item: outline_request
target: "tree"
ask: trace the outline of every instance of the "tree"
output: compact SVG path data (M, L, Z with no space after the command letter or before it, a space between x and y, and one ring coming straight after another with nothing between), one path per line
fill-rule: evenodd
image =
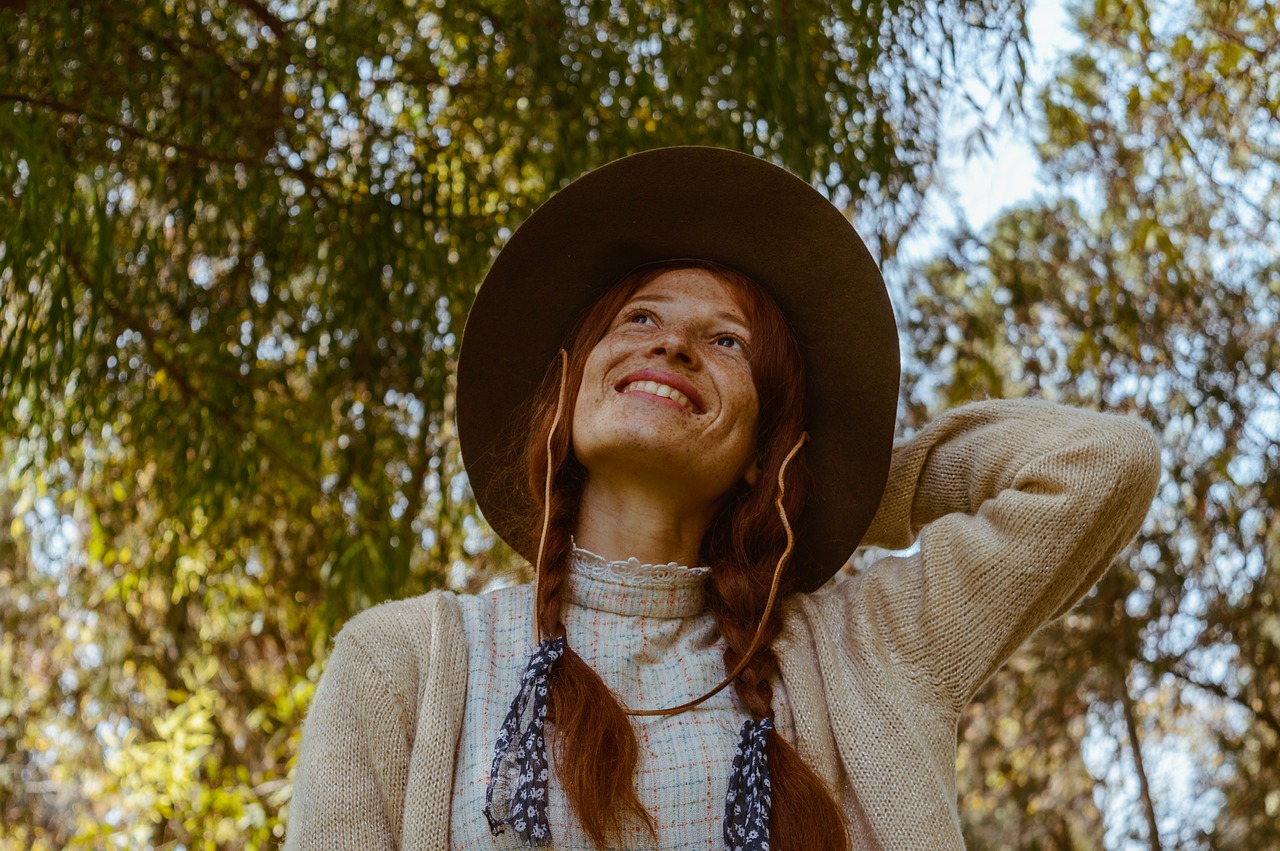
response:
M0 10L0 182L7 188L0 225L0 432L16 503L9 546L28 554L2 568L0 698L12 712L3 729L0 804L24 847L98 843L258 846L278 837L298 728L333 632L349 614L379 600L442 586L475 589L513 569L514 559L478 518L461 472L452 424L451 367L468 302L495 249L535 204L585 168L647 146L708 141L768 156L809 178L872 223L884 258L916 218L936 163L940 104L959 67L995 55L998 96L1016 98L1025 43L1022 0L877 4L608 2L364 3L156 0L106 4L19 2ZM75 553L40 555L75 529Z
M1142 535L1092 595L989 683L967 716L961 735L962 811L971 848L1085 848L1134 842L1159 847L1256 848L1280 846L1280 631L1275 608L1280 582L1280 342L1275 328L1280 311L1280 28L1274 5L1186 1L1156 9L1126 0L1102 0L1078 18L1084 44L1041 94L1041 156L1060 193L1047 203L1006 213L983 235L960 234L910 293L905 317L918 361L907 383L910 418L973 397L1034 395L1144 416L1163 443L1165 477Z

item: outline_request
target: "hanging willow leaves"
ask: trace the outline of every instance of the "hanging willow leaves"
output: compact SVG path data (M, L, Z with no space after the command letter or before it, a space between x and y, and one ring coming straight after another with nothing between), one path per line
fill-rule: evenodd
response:
M793 2L319 2L141 0L117 3L0 3L0 434L14 498L3 542L22 556L0 562L0 809L20 848L94 844L260 847L279 838L297 732L333 631L350 614L379 600L445 586L474 590L511 573L516 561L475 514L452 430L451 370L464 315L494 251L538 202L584 169L657 144L713 143L765 155L809 178L867 221L885 258L916 218L934 170L946 87L968 63L992 59L993 85L1020 80L1016 54L1025 42L1022 0L868 3Z

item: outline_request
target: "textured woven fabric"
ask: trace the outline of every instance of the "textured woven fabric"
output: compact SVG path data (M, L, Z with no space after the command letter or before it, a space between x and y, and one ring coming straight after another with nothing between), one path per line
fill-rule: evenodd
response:
M545 639L534 651L500 731L486 791L485 814L494 835L511 826L525 847L539 847L553 844L547 814L545 742L543 736L547 677L565 647L565 638ZM592 631L581 638L593 646L602 640L624 645L637 637L645 657L653 655L644 634L644 617L681 618L700 610L701 587L710 568L643 564L637 559L613 562L575 546L572 553L570 605L599 610L601 606L618 617L613 632ZM771 719L744 722L726 793L724 837L733 851L768 851L769 780L764 750L765 734L775 726ZM702 745L705 738L694 725L688 725L671 753L661 755L643 770L670 777L686 763L683 744ZM719 641L710 647L719 659L723 649ZM566 809L560 820L571 821L574 815ZM687 820L681 832L687 836L693 827ZM635 659L636 667L651 663L646 659ZM695 787L691 797L698 798L704 790ZM708 661L705 651L699 650L700 662ZM472 655L483 651L471 646ZM527 731L518 734L521 723Z
M1149 429L1139 421L1029 401L991 401L950 411L895 448L888 487L865 543L896 549L919 544L909 555L883 558L862 573L784 601L782 634L775 640L789 712L778 712L779 727L842 802L854 849L962 849L955 795L956 724L962 709L985 680L1043 623L1064 613L1089 590L1142 523L1159 478L1159 453ZM528 589L509 589L482 597L460 597L444 592L378 606L357 617L339 634L304 728L288 822L288 849L447 849L497 847L463 842L465 831L489 836L482 811L492 744L507 708L472 688L485 672L514 689L534 638L528 612L518 630L506 627L531 605ZM602 640L584 656L633 706L665 705L700 693L701 681L672 688L667 677L637 674L633 661L665 658L674 644L714 646L717 633L689 603L690 615L651 620L650 646L621 650ZM636 787L660 823L659 841L634 848L716 847L726 772L707 771L704 790L712 832L673 823L693 787L694 771L671 785L642 771L655 754L667 751L668 724L638 727L642 764ZM744 715L722 737L707 725L706 764L732 754ZM601 630L605 613L569 608L570 636ZM555 804L555 776L547 792ZM553 807L552 828L562 831Z

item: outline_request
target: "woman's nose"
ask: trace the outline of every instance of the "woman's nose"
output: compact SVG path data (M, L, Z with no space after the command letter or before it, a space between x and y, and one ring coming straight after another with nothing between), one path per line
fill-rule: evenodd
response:
M650 354L692 366L697 362L696 349L687 329L677 326L673 326L662 330L652 342L650 346Z

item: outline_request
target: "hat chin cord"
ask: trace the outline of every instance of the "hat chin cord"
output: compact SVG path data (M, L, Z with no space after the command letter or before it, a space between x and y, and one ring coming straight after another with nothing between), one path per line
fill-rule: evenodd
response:
M626 715L633 716L670 716L688 711L719 693L734 681L745 669L760 646L764 630L774 607L784 567L794 547L794 535L783 504L786 468L809 436L805 431L787 454L778 471L775 505L786 534L787 544L776 564L768 598L752 641L733 670L714 688L696 699L672 707L660 709L624 709ZM547 463L544 492L543 519L535 566L535 609L534 614L535 642L541 641L541 597L537 590L541 582L544 551L549 528L553 467L553 440L563 413L566 389L567 353L563 348L559 352L561 365L557 405L547 440Z

